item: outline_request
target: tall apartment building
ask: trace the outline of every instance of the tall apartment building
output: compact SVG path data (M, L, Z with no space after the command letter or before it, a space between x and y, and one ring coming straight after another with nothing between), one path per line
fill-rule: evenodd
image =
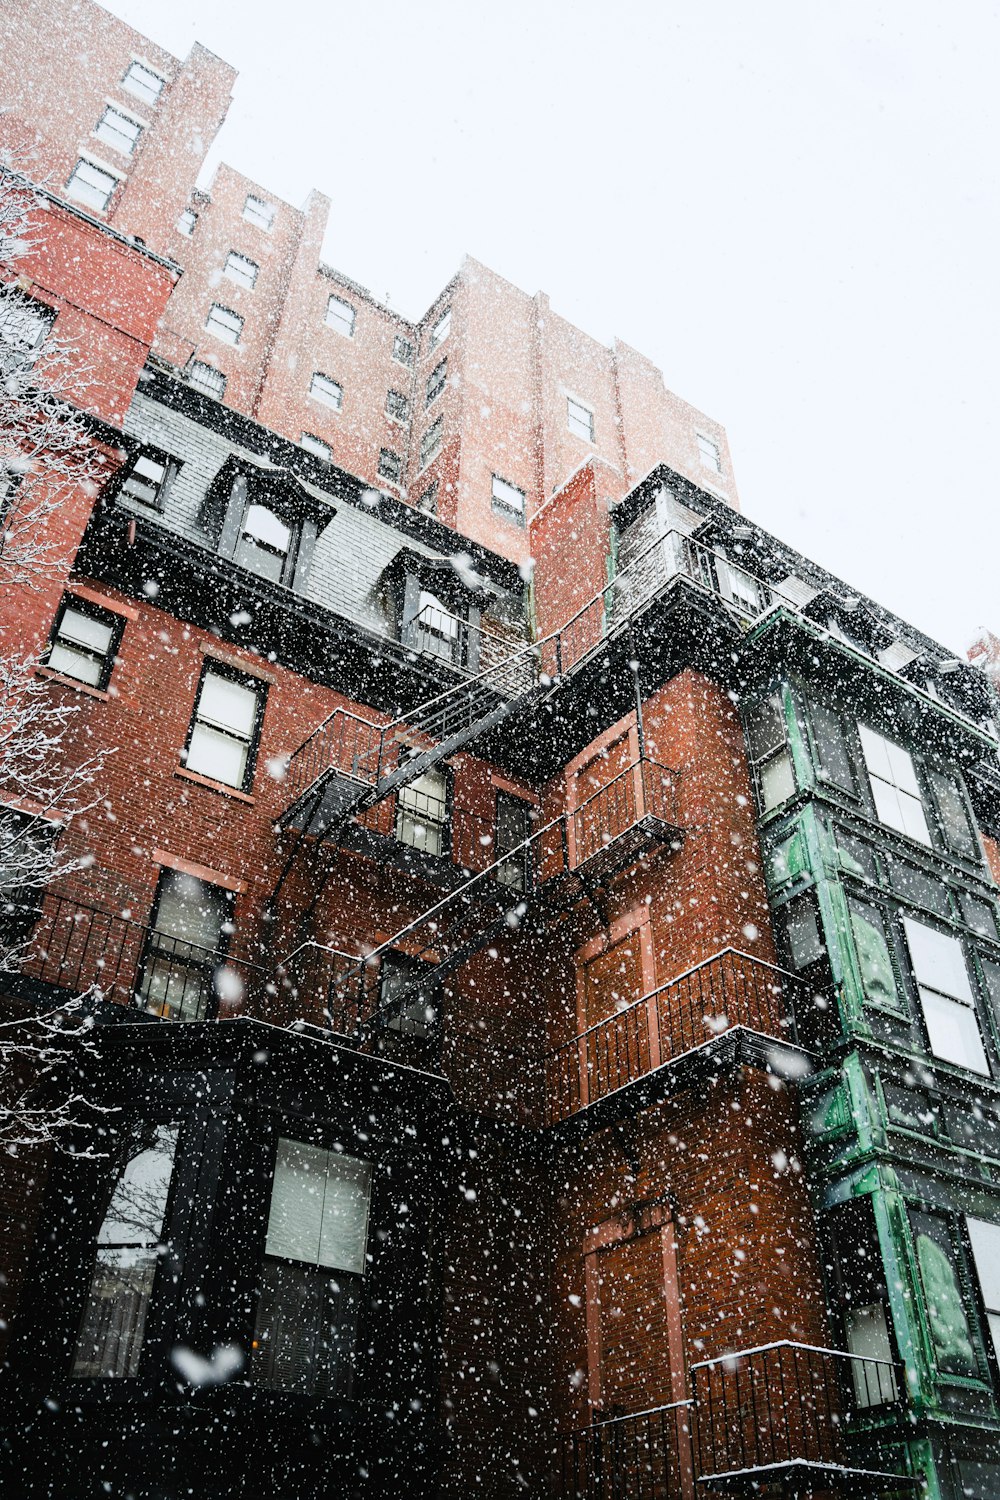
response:
M10 1160L0 1205L8 1325L0 1468L8 1492L44 1496L1000 1496L1000 766L997 697L989 672L958 660L739 513L723 429L665 390L647 360L623 345L608 350L470 260L417 324L321 262L328 200L313 193L301 212L221 166L208 194L195 186L233 71L199 48L183 63L93 5L24 0L0 64L9 139L33 138L37 242L0 302L97 372L78 402L107 477L94 489L62 482L53 530L66 566L45 585L6 601L4 646L38 651L44 691L78 710L58 753L71 765L106 746L98 806L59 832L57 810L25 806L5 791L6 819L51 816L64 853L87 857L34 899L2 913L25 957L3 982L5 1015L29 1015L82 994L96 1021L63 1084L101 1111L78 1134L87 1151Z

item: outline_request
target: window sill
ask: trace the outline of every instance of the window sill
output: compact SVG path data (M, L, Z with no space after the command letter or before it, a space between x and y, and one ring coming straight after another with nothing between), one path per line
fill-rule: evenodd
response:
M102 702L110 701L111 695L108 691L100 689L43 665L35 667L35 676L55 682Z
M205 776L199 773L190 771L185 767L177 767L173 774L177 777L246 804L254 805L255 801L253 796L239 789Z

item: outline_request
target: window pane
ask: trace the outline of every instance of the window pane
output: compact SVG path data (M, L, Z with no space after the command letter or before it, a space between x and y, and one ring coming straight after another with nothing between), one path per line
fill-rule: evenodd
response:
M886 781L891 781L892 777L886 740L864 725L859 725L859 734L866 763L869 769L875 775Z
M53 670L95 687L99 685L104 665L101 660L57 641L52 645L47 660L47 665Z
M906 750L889 740L884 741L890 767L890 778L900 790L920 799L920 791L911 756Z
M967 855L975 855L977 847L975 836L971 828L964 801L958 786L952 777L932 769L929 774L941 824L948 847Z
M902 816L903 830L908 836L930 846L931 842L929 831L922 803L920 800L901 791L899 795L899 804Z
M903 923L915 976L918 982L944 994L964 1001L969 1005L973 1005L973 996L962 946L957 938L904 916Z
M350 1396L361 1294L360 1278L341 1274L334 1276L316 1267L269 1260L264 1263L253 1345L253 1370L255 1381L269 1388L292 1391L322 1399Z
M129 1159L118 1178L107 1213L98 1235L98 1244L148 1246L155 1245L161 1238L178 1131L178 1126L157 1126L152 1144Z
M758 760L762 759L772 750L785 744L786 731L781 696L776 693L752 706L747 715L747 732L753 757Z
M153 71L140 63L132 62L122 80L122 87L145 102L151 104L157 103L165 83L164 79Z
M208 671L203 680L198 702L198 718L227 729L233 733L248 737L252 734L256 717L257 699L256 691L227 677Z
M795 793L795 782L790 758L786 751L782 751L767 762L760 770L763 806L766 811L770 811Z
M892 785L872 775L870 782L877 817L880 822L900 832L907 832L898 794Z
M180 871L163 870L156 909L155 927L157 932L212 950L219 948L222 928L229 916L230 898L225 890Z
M109 649L113 633L112 627L88 615L68 607L63 614L59 629L60 638L88 647L103 656Z
M327 1154L329 1162L318 1259L321 1266L361 1275L365 1268L371 1172L369 1163L331 1152Z
M942 996L928 989L920 988L920 995L932 1051L935 1056L988 1077L989 1070L975 1013L970 1007Z
M928 1214L912 1214L917 1256L938 1368L943 1372L975 1377L979 1372L954 1260L954 1253L945 1223Z
M322 1148L282 1138L278 1144L265 1249L267 1254L319 1264L319 1258L328 1152Z
M856 952L865 996L870 1002L899 1009L899 998L882 916L879 910L851 898L849 907Z
M845 1316L845 1329L848 1352L868 1360L892 1361L892 1353L883 1304L875 1304L868 1306L849 1308ZM894 1370L890 1364L852 1363L851 1370L855 1399L859 1407L868 1408L892 1402L898 1398L898 1391Z
M985 1304L988 1309L1000 1311L1000 1225L990 1223L967 1217L966 1223Z
M850 793L855 790L851 762L840 716L824 704L812 701L810 710L819 767L826 779Z
M98 1254L71 1372L75 1378L133 1378L138 1372L147 1313L153 1287L157 1262L156 1251L103 1249Z
M277 516L267 508L259 505L249 505L244 523L244 533L255 538L274 550L283 554L287 552L290 545L291 535L290 528Z
M186 764L189 770L240 789L245 779L248 746L245 741L239 740L203 724L197 724L192 733Z

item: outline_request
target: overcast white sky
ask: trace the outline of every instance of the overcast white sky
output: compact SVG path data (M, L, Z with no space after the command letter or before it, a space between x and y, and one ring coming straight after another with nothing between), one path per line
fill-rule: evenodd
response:
M657 362L669 387L727 425L743 508L752 518L958 651L986 624L1000 632L997 448L1000 240L997 186L1000 5L979 0L826 0L504 0L492 6L469 0L283 0L108 0L108 8L181 56L196 39L240 69L235 99L212 161L223 158L297 205L314 185L335 202L327 259L411 317L420 315L468 251L529 292L547 290L556 310L604 341L616 334Z

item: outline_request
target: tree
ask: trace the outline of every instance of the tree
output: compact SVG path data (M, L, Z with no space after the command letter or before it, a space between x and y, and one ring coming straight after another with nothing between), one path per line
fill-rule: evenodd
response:
M0 994L12 990L11 977L30 969L32 932L50 886L89 866L86 850L70 848L65 832L98 801L97 783L107 752L80 757L67 754L69 732L79 708L59 698L36 674L39 656L19 646L13 632L20 606L67 575L71 560L56 523L67 485L96 488L104 456L92 441L82 406L88 376L73 347L51 336L52 313L27 295L17 273L38 243L44 198L25 174L0 161L0 597L4 602L0 616ZM68 1069L92 1024L83 995L72 995L46 1008L16 1009L8 996L0 1029L0 1149L60 1143L84 1116L87 1102L70 1090L51 1088Z

